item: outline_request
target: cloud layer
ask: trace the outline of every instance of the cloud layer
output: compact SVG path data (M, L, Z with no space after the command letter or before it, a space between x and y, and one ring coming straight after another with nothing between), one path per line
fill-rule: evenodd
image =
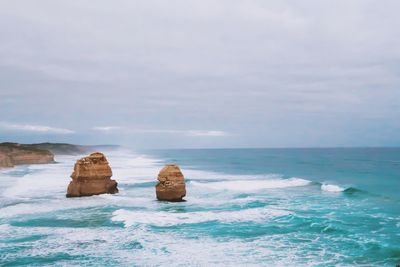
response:
M130 129L125 127L115 126L98 126L91 128L95 131L105 132L109 133L113 132L116 133L133 134L137 133L142 134L163 134L182 135L196 137L220 137L229 136L230 134L224 131L214 130L184 130L162 129Z
M12 131L33 132L47 134L45 133L58 134L73 134L74 132L75 131L69 129L59 128L48 126L41 125L21 124L14 124L10 123L0 122L0 129Z
M400 89L400 38L399 2L394 0L374 1L357 0L349 1L340 0L330 3L315 0L307 1L227 1L151 1L97 1L79 2L63 0L56 2L41 0L33 2L27 1L1 1L0 7L0 111L4 121L17 125L52 125L63 130L73 129L74 134L58 135L60 141L122 143L136 146L167 147L249 147L304 146L359 146L400 145ZM14 135L1 132L2 140L14 139ZM25 135L18 140L31 140Z

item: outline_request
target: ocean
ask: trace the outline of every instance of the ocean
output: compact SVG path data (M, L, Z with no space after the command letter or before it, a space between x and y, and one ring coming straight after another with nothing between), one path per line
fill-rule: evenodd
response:
M75 161L82 156L56 156L57 164L18 166L14 168L0 170L0 266L393 266L400 263L400 148L327 148L323 149L208 149L132 151L124 149L105 153L113 171L113 178L119 182L119 194L66 199L65 195ZM158 171L167 163L177 163L185 176L187 193L186 202L170 203L156 201L154 188Z

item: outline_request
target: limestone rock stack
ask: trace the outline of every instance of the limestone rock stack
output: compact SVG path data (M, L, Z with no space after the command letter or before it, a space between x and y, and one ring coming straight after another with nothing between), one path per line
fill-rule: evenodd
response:
M111 194L118 193L117 185L117 181L109 179L112 175L112 171L106 158L103 154L99 152L95 152L86 157L79 159L75 164L73 173L71 175L72 180L69 185L67 191L67 197L74 197L89 196L107 193Z
M167 201L172 201L176 202L179 201L183 201L183 197L185 197L186 193L184 177L180 169L177 165L171 164L172 165L167 165L159 172L158 179L159 182L156 186L156 195L158 200Z

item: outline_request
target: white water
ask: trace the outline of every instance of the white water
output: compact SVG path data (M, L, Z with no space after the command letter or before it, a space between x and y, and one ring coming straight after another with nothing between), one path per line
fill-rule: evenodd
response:
M126 265L137 264L141 266L235 266L239 265L252 266L266 265L277 266L307 266L316 263L328 263L336 257L345 257L337 252L329 252L330 242L319 244L318 249L298 246L290 240L300 237L309 246L318 241L314 235L300 232L294 227L286 234L279 234L280 228L291 223L296 212L308 212L311 204L300 197L322 191L339 192L344 190L336 185L322 184L321 188L302 178L283 179L278 175L234 175L182 168L183 173L188 180L186 203L167 203L155 201L155 186L158 171L164 166L162 161L126 151L106 153L113 171L113 178L119 182L120 194L67 199L65 195L74 163L81 156L69 156L57 157L58 164L22 166L0 172L0 240L10 240L38 235L39 239L28 243L33 246L18 250L16 257L47 257L56 253L67 253L76 259L58 265ZM310 229L316 228L327 229L323 223L312 223ZM339 194L320 194L323 201ZM79 257L83 255L92 258L82 263ZM300 198L284 194L288 191L295 192ZM0 250L14 243L0 243ZM19 176L14 175L20 171L28 174ZM258 231L265 231L266 235L260 235ZM213 228L218 226L221 232Z
M261 222L272 218L292 214L288 211L268 208L252 208L254 209L249 209L237 211L216 211L194 212L184 212L186 213L158 211L160 212L144 212L138 211L118 210L113 213L113 221L122 221L127 227L140 224L146 224L158 226L169 226L183 224L192 224L210 221L231 222L241 222L246 221Z
M254 192L266 189L282 188L291 187L304 186L308 185L312 182L304 179L296 178L291 178L289 179L279 179L257 180L237 180L231 181L209 182L205 183L197 182L193 182L189 183L195 186L205 187L210 189L219 190L231 190L241 192Z
M321 185L321 190L329 192L342 192L346 189L344 188L343 188L337 185L327 184L325 184L325 183Z
M16 203L11 205L0 208L0 218L4 218L27 214L42 213L79 208L85 208L106 205L115 205L120 204L135 207L143 205L154 205L155 197L153 188L142 188L140 194L128 196L129 192L121 186L126 185L133 185L150 182L156 183L157 174L163 165L162 161L124 151L108 152L108 159L113 170L113 179L117 180L120 186L120 193L115 195L102 195L79 199L65 199L66 189L71 179L70 175L75 161L82 156L62 156L55 158L59 163L55 164L19 166L1 171L0 198L0 203ZM246 192L258 192L273 189L281 189L293 187L301 187L310 185L311 181L299 178L281 179L278 175L260 176L230 175L203 171L189 170L182 169L184 175L192 181L187 182L188 195L186 199L198 204L214 203L215 204L222 203L227 200L218 198L212 199L203 199L193 198L192 193L219 191ZM321 184L321 191L340 192L345 189L335 185ZM254 201L253 197L229 200L233 203L244 203ZM144 216L140 222L145 223L144 218L148 218L149 222L153 222L153 217L166 215L161 213L157 215ZM26 170L27 174L21 177L12 176L11 173ZM196 217L204 217L210 214L192 213ZM228 217L229 213L211 216L215 216ZM205 178L208 182L201 181Z

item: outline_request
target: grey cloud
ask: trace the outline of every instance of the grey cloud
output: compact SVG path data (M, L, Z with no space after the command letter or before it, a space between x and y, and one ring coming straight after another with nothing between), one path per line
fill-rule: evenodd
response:
M95 131L110 133L131 134L165 134L182 135L194 137L221 137L230 136L231 134L227 132L218 130L187 130L165 129L130 129L126 127L114 126L97 126L92 128Z
M398 119L400 112L399 73L400 51L400 21L397 14L400 4L396 1L336 1L332 3L315 1L125 1L39 1L4 1L0 3L0 111L6 121L31 124L58 125L62 122L64 128L75 129L77 142L82 139L92 125L123 125L124 129L165 129L183 132L175 135L160 131L147 135L153 147L163 146L166 142L171 146L300 146L365 145L400 145L400 139L394 132L400 130ZM117 138L119 131L99 127L96 132L100 141L111 143L116 140L140 146L143 132L131 132L131 137ZM194 138L196 132L189 134L190 129L199 129L197 134L202 136L230 133L223 138ZM196 143L198 139L215 139L217 143ZM368 135L360 139L359 132L368 131Z

